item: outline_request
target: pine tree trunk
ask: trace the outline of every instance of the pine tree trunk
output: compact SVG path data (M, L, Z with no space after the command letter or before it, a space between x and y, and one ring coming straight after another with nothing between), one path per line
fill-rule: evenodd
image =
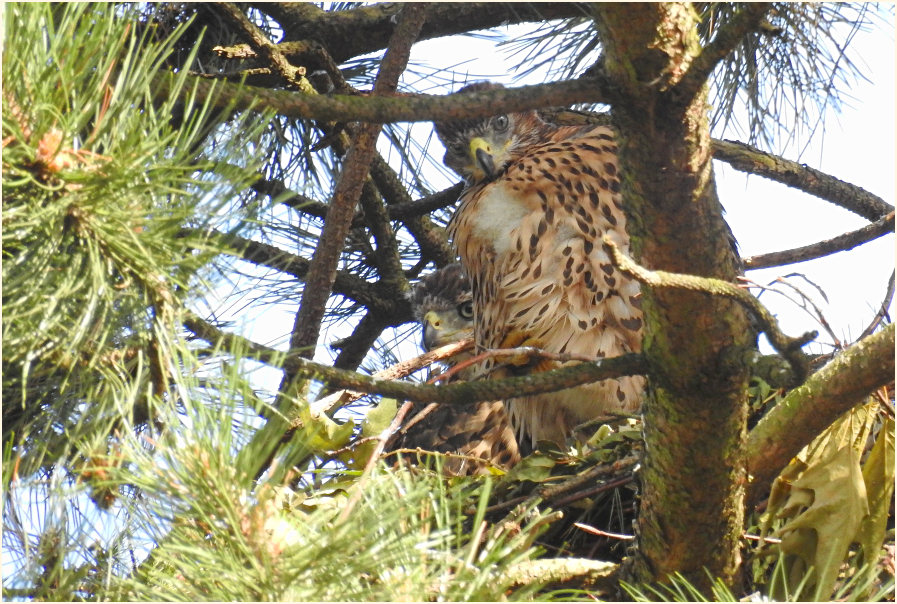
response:
M730 301L682 290L643 288L646 331L644 347L651 378L644 416L646 452L642 476L643 492L638 523L639 549L628 569L636 581L661 579L678 570L700 587L709 584L704 569L730 583L736 579L740 562L739 541L743 520L745 465L741 449L745 436L747 370L742 359L753 338L744 312ZM695 81L689 71L701 51L693 8L682 4L601 4L594 10L605 47L604 74L619 96L612 105L620 134L620 151L634 253L649 268L735 280L736 259L714 185L705 78Z

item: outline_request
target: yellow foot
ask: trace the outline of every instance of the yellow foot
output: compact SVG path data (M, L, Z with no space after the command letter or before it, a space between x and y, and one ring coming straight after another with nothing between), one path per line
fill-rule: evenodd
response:
M541 372L550 370L558 366L556 363L548 359L541 359L532 357L532 355L525 353L520 353L503 357L503 361L511 365L519 367L525 367L533 371ZM544 344L539 338L529 337L524 332L511 332L501 341L501 348L518 348L522 347L543 348Z

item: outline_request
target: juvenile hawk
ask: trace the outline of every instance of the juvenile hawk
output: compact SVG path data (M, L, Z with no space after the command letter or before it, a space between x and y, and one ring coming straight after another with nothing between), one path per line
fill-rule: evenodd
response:
M543 121L534 110L482 119L457 120L435 124L437 134L447 149L443 162L464 178L467 185L458 208L449 225L449 236L473 285L474 335L478 349L531 345L553 352L605 357L640 351L642 330L639 284L615 269L600 242L606 232L626 254L629 250L613 130L605 126L553 126ZM544 439L563 444L576 425L608 412L637 410L643 397L644 377L611 379L554 393L517 398L505 402L520 442L526 436L532 444ZM467 86L459 92L474 92L499 87L489 82Z
M400 448L414 448L445 453L456 453L467 457L487 460L493 465L509 468L519 461L520 456L515 438L504 407L501 402L483 402L461 405L439 405L418 423L410 427L395 445ZM459 264L451 264L424 277L412 289L412 303L415 314L423 329L423 348L428 351L470 337L473 331L472 297L470 283ZM486 472L486 466L469 459L449 458L444 467L448 473L458 475ZM416 405L419 413L426 405ZM468 377L462 371L461 378ZM454 363L462 359L455 357Z

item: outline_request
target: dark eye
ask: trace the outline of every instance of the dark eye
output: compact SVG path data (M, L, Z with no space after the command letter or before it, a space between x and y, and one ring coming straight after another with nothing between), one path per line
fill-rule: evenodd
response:
M460 317L466 320L469 320L473 318L473 308L472 301L467 301L458 305L457 310Z
M507 129L509 125L509 118L504 115L494 117L493 122L493 126L497 131L503 131Z

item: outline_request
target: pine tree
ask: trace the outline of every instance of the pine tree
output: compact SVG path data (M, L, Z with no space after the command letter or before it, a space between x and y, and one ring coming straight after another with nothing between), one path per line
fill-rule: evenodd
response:
M893 230L893 207L858 187L747 145L711 139L710 128L741 127L749 144L775 149L786 133L808 138L860 72L848 58L852 31L879 18L873 9L856 5L730 4L579 5L575 4L272 4L257 5L7 4L3 64L3 459L5 596L32 599L266 600L481 600L621 596L666 598L739 597L757 589L780 598L885 597L894 582L878 573L893 493L893 325L887 324L888 300L864 334L833 359L806 360L798 339L780 335L775 372L789 375L759 378L751 329L779 333L762 311L709 281L690 281L700 292L662 284L643 288L649 328L643 362L653 387L646 407L636 544L623 564L553 555L562 498L557 481L591 490L609 448L577 457L537 455L503 476L445 479L436 468L401 468L382 451L402 403L491 400L534 384L531 379L440 387L368 376L405 357L413 334L408 282L454 260L443 230L461 185L438 189L427 176L442 168L424 121L534 108L611 106L611 113L582 118L610 120L619 132L637 257L651 255L653 268L733 282L739 270L714 186L711 158L809 192L869 219L870 227L817 247L749 260L748 269L844 249ZM526 54L520 69L546 69L552 83L455 97L423 94L426 80L446 77L408 59L416 41L498 27L504 23L542 24L514 43ZM584 367L550 373L542 386L555 389L600 376ZM785 534L782 546L748 547L742 533L754 523L762 535ZM747 429L750 401L776 400L759 424ZM619 431L602 442L617 445L629 437ZM772 511L762 517L752 509L764 499ZM677 178L654 178L660 165ZM401 74L427 75L414 85Z

